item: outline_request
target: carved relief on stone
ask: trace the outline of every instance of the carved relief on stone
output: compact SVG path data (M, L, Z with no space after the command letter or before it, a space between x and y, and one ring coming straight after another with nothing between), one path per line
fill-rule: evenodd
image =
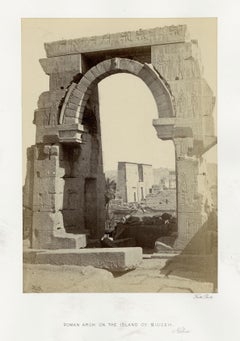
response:
M136 31L136 39L141 41L144 40L148 39L147 35L146 30L139 29L141 30Z
M142 45L161 44L166 43L181 42L185 41L188 35L186 25L180 25L176 26L167 26L160 28L158 27L153 29L123 32L98 36L79 38L81 39L64 40L56 42L44 44L48 57L59 56L70 54L85 52L89 52L100 49L104 50L110 48L122 48L138 46Z
M181 165L179 165L178 170L178 204L181 211L185 211L184 210L193 212L199 209L198 197L196 192L195 191L197 187L197 178L195 169L197 169L197 164L196 164L190 160L186 160L188 161L182 161Z
M131 32L124 32L120 34L120 42L123 42L132 41L132 37Z
M187 104L187 99L184 92L181 90L177 97L175 97L176 104L177 108L178 113L179 111L180 116L181 116L185 117L184 116L186 112Z
M179 43L177 44L166 45L152 46L152 62L159 71L164 73L163 75L166 79L171 81L176 80L197 78L201 77L198 56L195 51L191 43ZM163 65L165 66L163 69Z
M183 138L174 138L174 143L176 152L176 156L177 160L182 160L188 157L189 156L189 152L192 151L194 143L194 139L191 137L187 137Z
M204 104L205 98L201 94L201 82L200 78L195 80L186 80L182 82L174 81L176 82L169 82L174 97L176 102L176 109L177 117L182 117L197 118L203 116L202 108L203 102Z
M100 46L102 45L106 46L110 46L111 44L111 36L110 34L106 34L102 36L101 37L99 40L98 38L98 42Z
M191 94L191 101L192 115L195 116L199 115L200 114L200 110L201 108L199 106L200 102L199 104L199 96L198 98L197 94L193 88L193 90Z
M181 205L186 203L187 189L187 183L185 174L182 172L181 171L178 175L178 199L179 203L177 204L181 204Z

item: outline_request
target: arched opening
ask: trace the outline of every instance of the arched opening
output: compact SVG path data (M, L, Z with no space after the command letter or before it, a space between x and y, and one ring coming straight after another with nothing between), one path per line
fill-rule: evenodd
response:
M148 248L153 248L156 240L161 238L166 243L171 244L171 235L166 226L176 230L176 186L175 163L175 149L172 141L162 141L157 137L155 129L152 124L153 119L158 118L158 109L152 93L146 84L136 76L124 73L108 76L98 83L99 95L100 116L103 159L103 168L105 175L106 184L113 193L115 199L111 199L109 221L111 231L113 219L116 225L122 227L121 223L124 219L125 230L117 236L121 245L136 245ZM170 224L161 219L162 216L172 218ZM129 225L135 220L134 226ZM171 224L174 220L175 226ZM135 232L138 227L138 233Z
M171 93L168 85L150 64L144 64L131 60L119 58L115 58L101 62L93 67L76 83L72 83L62 103L60 117L61 131L67 134L67 139L62 141L65 149L65 158L69 161L70 175L65 177L64 193L66 205L63 211L64 226L67 232L79 233L83 230L89 232L91 238L99 238L104 231L122 223L125 216L138 222L135 227L141 226L141 237L136 237L140 230L134 231L123 226L127 233L126 239L133 239L138 246L153 248L157 237L170 237L176 230L176 199L175 156L173 144L159 139L161 134L156 135L154 120L165 119L170 120L170 128L174 119L174 112ZM107 172L115 170L115 186L108 191L109 177ZM81 143L76 143L74 127L82 129L82 136ZM167 140L172 138L165 134L162 139ZM150 234L150 225L155 225ZM111 91L116 88L115 96ZM114 79L115 85L110 84ZM109 106L104 108L104 103ZM110 211L110 200L112 207Z

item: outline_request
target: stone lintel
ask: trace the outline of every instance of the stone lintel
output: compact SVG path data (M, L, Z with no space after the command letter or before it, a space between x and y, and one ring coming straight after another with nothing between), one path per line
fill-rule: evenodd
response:
M166 44L184 42L189 40L189 36L186 25L179 25L175 26L167 26L150 29L140 29L136 31L130 31L111 34L107 34L99 36L86 37L75 39L57 41L49 43L45 43L45 49L48 57L51 57L99 51L110 50L125 48L146 46Z
M50 250L29 250L29 257L27 257L27 252L24 258L26 263L44 264L65 265L93 266L97 268L107 269L107 270L119 272L134 269L141 263L142 259L142 248L138 247L130 247L126 248L106 248L72 249Z

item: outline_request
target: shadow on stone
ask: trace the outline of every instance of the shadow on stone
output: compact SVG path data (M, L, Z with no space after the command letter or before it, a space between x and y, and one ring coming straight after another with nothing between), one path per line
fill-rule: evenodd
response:
M161 273L168 277L169 275L182 277L203 282L209 282L213 283L214 292L217 292L217 217L216 212L212 212L207 220L192 239L181 253L177 256L167 261L166 265L161 269Z

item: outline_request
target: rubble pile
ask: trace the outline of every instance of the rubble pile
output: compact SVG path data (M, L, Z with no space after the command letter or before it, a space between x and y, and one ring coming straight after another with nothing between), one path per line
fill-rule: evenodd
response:
M149 216L141 216L143 217L135 216L131 216L127 217L125 222L118 223L115 230L115 235L119 238L130 238L136 246L139 246L145 248L153 249L155 245L156 240L162 237L168 237L171 239L175 239L177 235L177 223L176 218L166 212L161 215Z

